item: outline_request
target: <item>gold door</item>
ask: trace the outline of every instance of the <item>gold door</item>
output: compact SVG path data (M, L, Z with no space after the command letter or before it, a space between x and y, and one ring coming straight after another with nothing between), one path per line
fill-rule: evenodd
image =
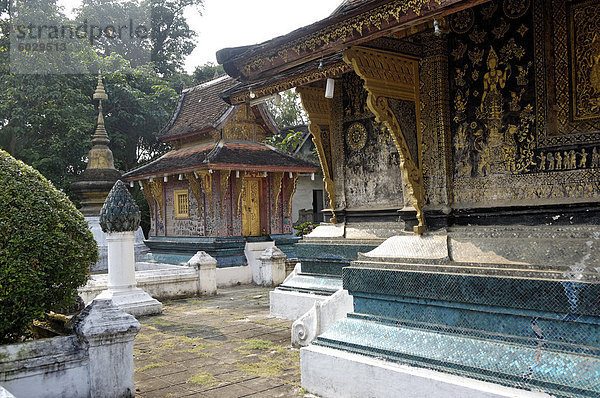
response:
M242 194L242 232L243 236L261 236L260 213L259 200L260 184L259 180L245 180L244 187Z

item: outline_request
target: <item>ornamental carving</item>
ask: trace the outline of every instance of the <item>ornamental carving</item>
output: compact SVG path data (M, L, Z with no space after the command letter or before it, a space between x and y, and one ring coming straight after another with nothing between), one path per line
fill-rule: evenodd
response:
M355 122L348 127L346 134L346 141L349 148L355 151L358 151L364 148L367 140L367 132L365 126L359 122Z
M158 207L158 213L161 219L165 221L164 214L164 205L163 186L163 182L160 178L156 178L151 182L149 182L150 190L152 196L156 202Z
M143 180L141 181L142 185L142 192L149 206L150 212L150 213L154 218L155 207L155 203L154 198L151 191L151 185L149 181L150 180Z
M333 177L333 161L331 148L332 148L330 132L331 126L331 100L324 97L325 90L321 88L305 87L299 87L295 90L300 94L302 104L308 115L310 121L309 130L311 132L324 176L325 189L328 195L333 216L330 220L332 223L336 223L337 219L334 212L336 207L335 189L335 185Z
M200 213L202 206L203 208L202 191L202 182L197 178L195 173L185 173L185 176L189 183L190 189L193 195L196 200L199 212Z
M272 177L273 185L272 191L273 195L272 200L274 204L274 214L277 214L279 198L280 194L282 190L282 182L284 174L283 172L274 172L276 173L272 173Z
M388 28L406 18L409 13L420 15L423 11L431 9L442 4L443 0L394 0L337 23L332 24L316 32L288 42L283 46L269 52L260 53L244 62L239 68L246 76L250 76L268 67L282 62L286 63L293 56L297 56L304 53L311 53L324 46L330 46L334 43L342 43L354 38L357 34L362 36L370 32L381 31L383 27Z
M600 117L600 29L597 24L600 19L600 2L595 1L572 6L572 32L571 71L574 90L572 91L573 113L573 118L577 120Z

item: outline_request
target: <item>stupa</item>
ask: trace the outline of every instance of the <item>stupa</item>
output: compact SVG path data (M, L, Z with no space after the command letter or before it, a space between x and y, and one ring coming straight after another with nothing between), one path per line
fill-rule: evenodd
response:
M99 254L98 262L92 268L92 272L100 272L107 271L107 249L108 245L105 235L100 226L99 219L100 211L108 194L117 180L121 179L121 173L115 168L113 155L108 145L110 141L105 127L103 114L102 101L109 99L103 84L101 73L99 71L97 87L92 98L99 101L97 125L92 140L92 147L88 154L88 163L85 171L79 175L71 187L74 193L78 195L81 200L82 206L80 210L84 216L98 244ZM143 242L144 238L143 231L139 227L135 234L136 258L146 253L147 249Z

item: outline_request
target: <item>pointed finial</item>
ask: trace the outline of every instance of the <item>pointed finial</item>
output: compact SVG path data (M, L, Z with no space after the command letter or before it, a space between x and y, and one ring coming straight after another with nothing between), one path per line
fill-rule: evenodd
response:
M93 95L93 99L102 101L103 100L107 100L108 96L104 88L102 78L102 74L100 70L98 73L98 82L97 87Z
M98 113L97 126L94 134L92 140L93 145L107 145L110 141L105 128L104 123L103 111L102 104L102 100L107 100L108 96L105 91L102 80L102 75L99 70L98 77L98 84L93 96L93 100L99 100Z
M103 232L110 233L132 231L136 231L139 226L141 217L139 208L123 182L119 179L114 185L107 197L101 210L99 221Z

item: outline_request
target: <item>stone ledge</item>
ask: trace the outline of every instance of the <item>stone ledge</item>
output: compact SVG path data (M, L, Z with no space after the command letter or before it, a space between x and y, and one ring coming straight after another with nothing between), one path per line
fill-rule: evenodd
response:
M331 397L360 398L364 397L381 398L394 396L406 398L465 398L548 398L552 396L542 393L510 388L491 383L421 368L400 365L364 356L325 347L311 346L300 349L302 387L311 393L326 398Z

